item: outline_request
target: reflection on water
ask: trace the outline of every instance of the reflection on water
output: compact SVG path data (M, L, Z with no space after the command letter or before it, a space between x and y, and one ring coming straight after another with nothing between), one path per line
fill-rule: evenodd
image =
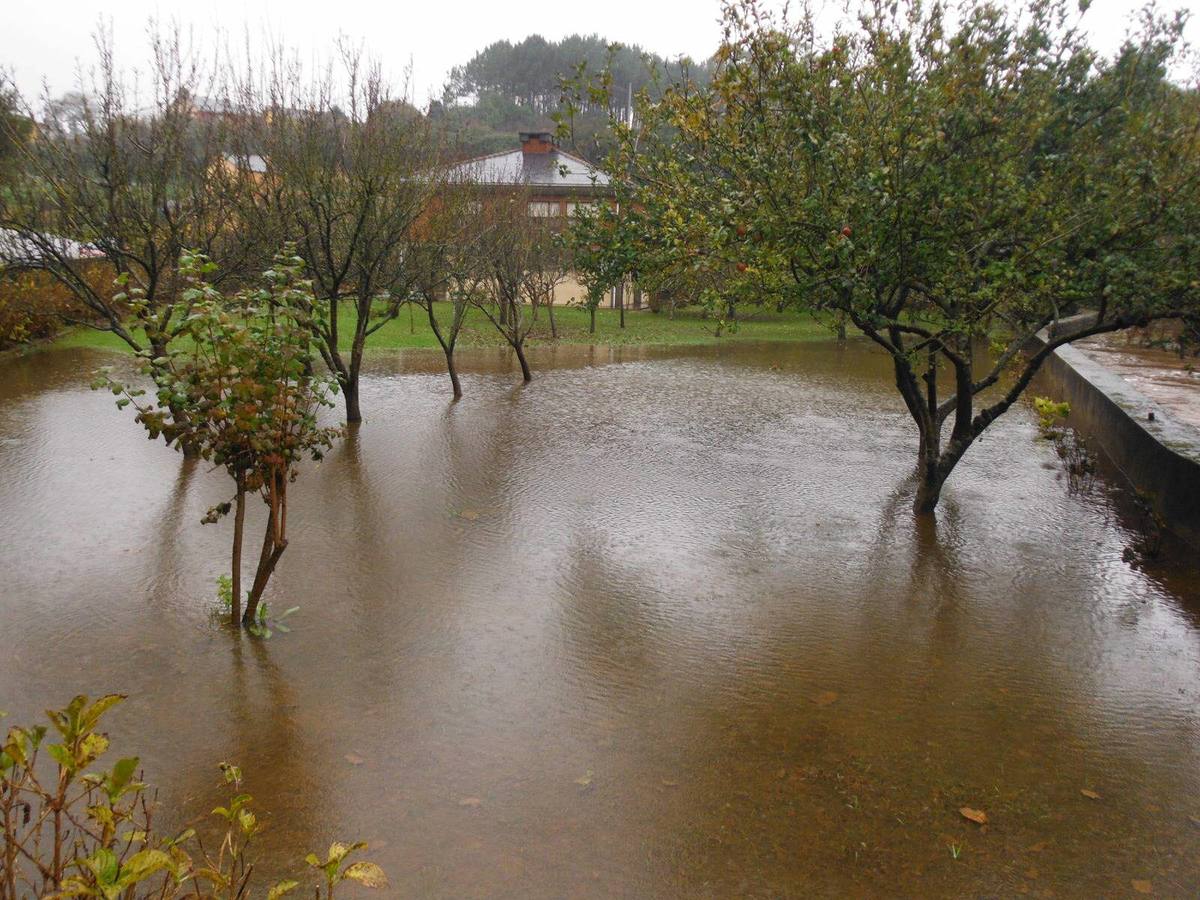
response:
M336 837L367 839L400 896L709 896L1113 894L1147 878L1159 895L1193 896L1200 886L1199 571L1178 555L1156 568L1133 569L1120 558L1130 536L1107 492L1070 496L1025 410L1006 416L967 458L948 486L936 524L914 524L906 484L915 440L882 357L856 344L665 352L564 349L545 355L533 386L517 387L501 353L469 356L466 399L454 405L434 355L378 356L362 390L368 422L302 478L293 496L292 543L270 588L271 604L300 606L293 633L263 643L234 638L212 622L210 599L227 555L228 525L201 527L199 517L228 490L224 475L184 464L86 385L101 356L66 352L7 361L0 370L0 701L19 721L80 691L130 693L110 724L118 747L140 750L172 824L204 815L219 797L214 763L227 758L245 767L249 789L272 816L262 848L273 871ZM964 804L988 811L986 830L958 816Z

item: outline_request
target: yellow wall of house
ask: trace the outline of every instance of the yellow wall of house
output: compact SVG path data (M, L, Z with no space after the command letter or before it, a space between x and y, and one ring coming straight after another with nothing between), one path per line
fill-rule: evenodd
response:
M586 289L573 273L567 275L556 287L554 293L554 305L582 305L586 299Z
M581 305L585 302L587 293L586 288L574 273L570 273L557 285L554 294L554 305L566 305L570 304ZM624 305L627 310L634 308L635 290L632 281L625 284ZM605 295L600 305L601 308L615 308L613 294L610 289ZM643 295L642 302L645 306L646 299Z

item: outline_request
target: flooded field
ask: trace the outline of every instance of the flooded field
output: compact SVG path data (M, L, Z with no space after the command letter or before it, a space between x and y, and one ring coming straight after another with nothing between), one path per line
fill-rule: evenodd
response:
M436 356L375 356L362 390L366 423L292 490L291 543L267 596L274 609L297 605L291 633L263 642L237 637L213 622L215 579L225 570L230 525L200 526L203 510L226 498L226 476L184 463L86 384L107 357L68 351L0 362L0 705L22 722L78 692L130 694L109 722L117 751L140 752L172 825L204 816L221 798L215 763L238 761L270 824L260 848L272 872L294 870L300 856L337 838L365 839L392 879L392 896L491 897L1123 896L1196 896L1200 879L1200 566L1177 546L1148 567L1122 561L1136 529L1111 482L1074 495L1023 406L992 427L949 482L935 527L914 524L906 482L916 440L884 358L860 343L659 352L574 349L534 356L536 382L521 389L501 354L469 356L463 402L453 406ZM962 806L987 812L984 828L960 816Z

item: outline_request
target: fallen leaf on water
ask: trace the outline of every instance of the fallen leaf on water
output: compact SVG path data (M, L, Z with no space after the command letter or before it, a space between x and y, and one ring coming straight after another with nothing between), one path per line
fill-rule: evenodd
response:
M673 779L663 778L661 781L662 785L669 787L674 787L679 785L678 781Z
M363 758L353 753L347 753L344 757L346 761L355 766L361 765L365 762Z
M1134 891L1141 894L1152 894L1152 882L1148 880L1135 879L1131 881L1131 885Z
M592 782L594 774L592 770L588 770L587 772L574 780L575 784L586 787L590 785Z
M967 819L980 825L985 825L988 821L988 817L984 811L964 806L959 811L962 816Z
M1080 792L1083 796L1090 799L1097 800L1101 799L1101 795L1093 790L1087 789L1081 789Z
M474 521L478 519L480 515L478 511L471 509L464 509L459 514L461 518L470 521Z
M822 707L827 706L833 703L838 699L839 695L836 691L829 690L820 693L813 698L813 702L817 705Z
M459 805L465 807L479 807L482 802L480 798L476 797L465 797L459 800Z

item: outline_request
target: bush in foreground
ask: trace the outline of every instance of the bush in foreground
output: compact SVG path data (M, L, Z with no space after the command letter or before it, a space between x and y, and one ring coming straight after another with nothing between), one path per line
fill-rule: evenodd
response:
M256 884L250 848L262 826L252 808L252 798L241 790L242 774L239 767L222 762L219 768L231 794L228 804L212 810L224 831L216 851L210 851L193 828L168 838L154 829L154 803L147 785L137 779L138 757L119 758L108 770L88 771L109 748L109 738L98 729L102 715L125 698L111 693L93 701L78 695L63 709L46 712L51 726L11 727L0 749L0 827L4 837L0 863L0 900L31 896L57 898L81 897L129 900L180 898L238 898L262 895L274 900L301 888L301 881L289 879L269 885ZM387 877L376 863L346 860L366 844L334 842L323 859L310 852L305 858L316 898L332 898L339 883L350 880L368 887L387 887Z

